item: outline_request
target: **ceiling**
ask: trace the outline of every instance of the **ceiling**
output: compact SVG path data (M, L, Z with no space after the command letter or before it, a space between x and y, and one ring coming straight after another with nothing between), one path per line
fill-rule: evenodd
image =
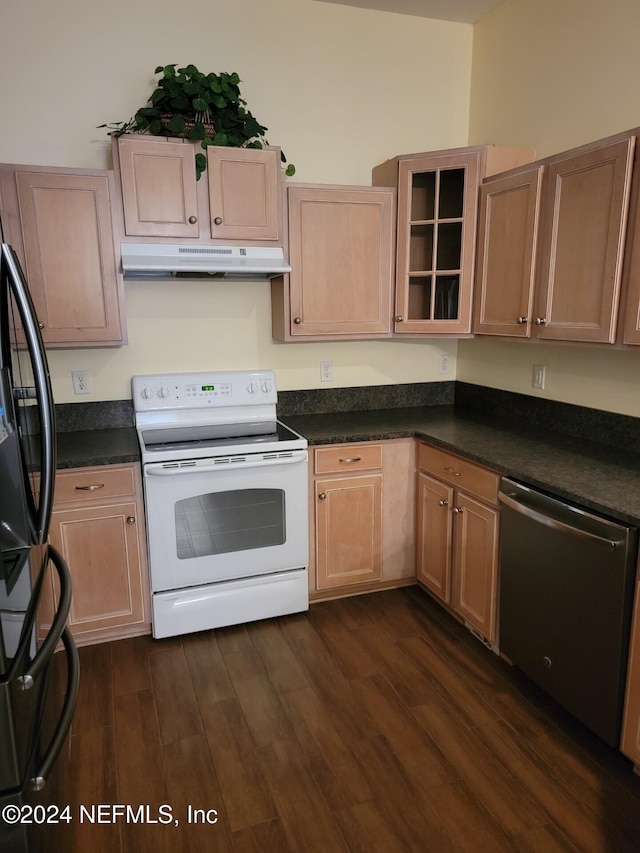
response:
M325 2L333 2L338 4L416 16L468 23L474 23L504 2L504 0L321 0Z

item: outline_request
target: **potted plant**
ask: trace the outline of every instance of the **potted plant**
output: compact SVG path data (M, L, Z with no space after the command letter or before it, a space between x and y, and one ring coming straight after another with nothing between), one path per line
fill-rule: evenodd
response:
M246 102L241 96L239 87L240 79L237 73L203 74L192 63L183 68L176 68L176 64L156 67L155 74L161 74L157 87L152 93L147 106L139 108L133 118L126 122L99 125L108 128L118 136L132 131L156 135L181 137L200 142L203 149L211 145L237 147L260 148L269 144L265 137L266 128L260 124L246 107ZM198 180L206 167L206 156L199 152L196 156L196 176ZM289 177L295 173L295 167L289 164L284 171ZM282 159L285 164L287 159L282 154Z

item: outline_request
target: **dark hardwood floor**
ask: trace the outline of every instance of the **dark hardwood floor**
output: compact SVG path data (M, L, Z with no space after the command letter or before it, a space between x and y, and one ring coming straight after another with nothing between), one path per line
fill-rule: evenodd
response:
M605 746L486 648L415 587L313 605L309 613L161 641L143 637L81 649L81 690L67 760L60 763L59 801L70 804L74 820L48 833L45 853L201 851L384 851L635 851L640 850L640 781L623 755ZM113 805L145 806L146 823L135 823L133 814L113 814ZM78 819L81 804L88 814L102 803L101 823Z

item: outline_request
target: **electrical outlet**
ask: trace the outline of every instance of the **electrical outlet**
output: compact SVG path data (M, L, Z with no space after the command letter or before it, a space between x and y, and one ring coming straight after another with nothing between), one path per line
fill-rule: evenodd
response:
M438 356L438 366L437 370L439 375L445 375L450 373L451 365L451 359L448 354L440 353Z
M72 378L74 394L78 395L90 393L88 370L80 370L71 372Z
M533 367L532 388L543 390L545 386L545 365L534 365Z
M330 360L322 360L320 363L320 374L322 382L328 382L333 380L333 362Z

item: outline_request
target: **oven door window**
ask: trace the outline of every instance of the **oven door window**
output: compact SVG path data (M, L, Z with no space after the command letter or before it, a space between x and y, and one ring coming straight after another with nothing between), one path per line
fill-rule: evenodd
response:
M236 489L220 492L211 492L176 501L175 508L176 543L178 559L183 560L280 545L284 544L286 538L285 521L285 492L281 489L264 488L260 489Z

